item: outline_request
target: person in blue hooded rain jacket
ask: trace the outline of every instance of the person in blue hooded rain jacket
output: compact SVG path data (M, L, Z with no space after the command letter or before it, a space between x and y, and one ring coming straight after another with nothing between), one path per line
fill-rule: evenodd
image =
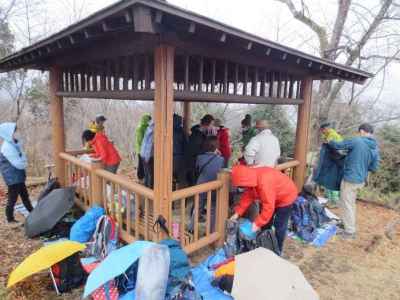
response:
M153 188L154 180L154 126L154 122L151 122L147 128L145 132L144 137L142 142L140 155L143 160L145 177L144 178L144 185L150 188Z
M374 128L369 124L365 123L359 126L359 136L339 142L333 141L329 142L329 146L337 150L346 150L347 154L344 160L344 164L343 177L340 188L340 198L339 205L342 211L342 218L344 226L344 230L339 232L344 239L354 239L356 232L356 201L357 193L364 185L368 176L368 172L374 172L378 169L379 163L379 151L377 143L373 136Z
M29 212L33 210L25 183L26 177L27 158L22 149L20 142L16 139L15 135L17 128L16 123L2 123L0 126L0 137L3 141L0 152L0 171L8 188L8 199L5 212L8 223L17 223L14 217L14 207L19 195L25 207Z

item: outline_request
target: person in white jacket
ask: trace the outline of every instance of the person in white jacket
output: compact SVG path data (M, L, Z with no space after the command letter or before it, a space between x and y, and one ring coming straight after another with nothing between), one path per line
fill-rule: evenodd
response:
M275 137L269 128L268 122L265 120L257 120L256 125L257 135L252 138L246 147L244 155L247 165L253 165L259 167L275 167L279 158L281 154L279 141L277 137Z

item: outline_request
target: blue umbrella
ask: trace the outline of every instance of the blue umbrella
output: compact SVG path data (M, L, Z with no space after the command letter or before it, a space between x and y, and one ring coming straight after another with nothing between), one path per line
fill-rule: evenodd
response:
M98 288L102 286L111 280L125 272L135 261L141 257L145 250L157 244L152 242L142 241L137 241L131 244L130 244L112 252L92 271L87 280L84 291L84 298L85 298L94 292Z

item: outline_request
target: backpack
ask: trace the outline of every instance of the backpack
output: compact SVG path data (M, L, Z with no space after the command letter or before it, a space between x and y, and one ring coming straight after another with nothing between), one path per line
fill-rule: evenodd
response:
M272 228L270 229L266 229L260 230L257 234L255 239L249 239L239 231L239 253L244 253L255 249L261 247L268 249L272 251L276 254L280 256L280 251L275 232Z
M126 293L135 289L137 277L138 267L139 260L138 260L132 264L124 273L115 278L115 284L118 290L119 294L126 294Z
M258 232L255 239L250 240L246 236L241 233L239 229L240 225L240 221L235 221L227 220L225 230L226 236L226 240L224 244L223 248L225 255L229 258L241 253L244 253L255 249L261 247L268 249L272 251L278 255L280 255L280 251L276 237L275 231L272 229L265 229Z
M202 300L203 298L200 294L196 292L195 287L191 279L187 279L187 280L181 282L180 285L176 286L172 291L166 298L168 300Z
M213 155L210 159L205 162L200 168L197 166L196 166L194 175L195 177L196 182L200 176L208 165L219 155Z
M114 220L110 217L106 215L102 215L97 222L96 228L93 235L92 241L88 250L88 254L97 258L101 260L105 258L111 251L117 249L118 241L118 227Z
M314 210L310 202L304 196L299 196L296 200L293 205L291 217L292 229L299 237L308 242L310 242L314 240L317 234L317 229L320 222L319 221L318 215Z
M74 255L70 256L59 262L51 267L51 272L54 279L54 284L56 285L58 292L63 293L67 292L82 285L86 279L85 273L80 263L79 253L75 253Z
M225 236L226 236L223 248L225 254L227 258L233 257L237 254L239 253L238 235L239 229L239 222L228 219L228 220L225 221Z

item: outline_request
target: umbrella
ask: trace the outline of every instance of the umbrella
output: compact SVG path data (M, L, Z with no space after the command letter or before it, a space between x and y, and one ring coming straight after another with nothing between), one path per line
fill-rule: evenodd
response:
M83 244L71 241L63 241L59 242L56 242L43 247L29 256L20 264L17 267L10 275L8 282L7 287L8 288L28 277L36 273L49 268L55 264L72 255L76 253L85 249L85 245Z
M299 268L291 263L283 259L268 249L262 248L258 248L254 250L243 254L235 256L235 276L233 285L232 294L235 300L242 300L246 299L259 300L318 300L319 296L307 281Z
M135 261L141 257L145 250L157 244L152 242L142 241L137 241L119 249L112 251L90 274L85 285L84 294L83 298L85 298L94 292L98 288L104 285L109 281L125 272Z
M40 201L37 204L33 211L30 213L25 222L25 232L28 237L32 237L36 236L53 228L62 217L70 210L74 203L74 198L75 188L65 188L61 189L57 189L52 191Z

